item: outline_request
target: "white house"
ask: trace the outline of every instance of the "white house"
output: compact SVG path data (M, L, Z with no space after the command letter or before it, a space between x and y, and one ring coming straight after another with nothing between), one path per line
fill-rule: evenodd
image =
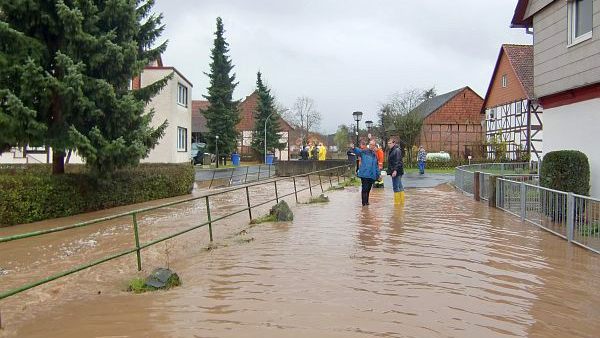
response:
M156 146L142 162L149 163L181 163L190 161L191 151L192 111L192 83L185 78L175 67L163 66L161 58L145 67L141 75L133 80L132 87L136 89L147 86L173 73L173 76L166 85L149 103L147 110L154 109L154 115L151 126L155 127L167 120L168 124L165 133Z
M518 0L511 27L524 28L534 36L534 67L534 94L544 109L544 152L566 149L579 150L587 155L591 169L591 195L600 198L600 144L599 140L600 130L600 0Z

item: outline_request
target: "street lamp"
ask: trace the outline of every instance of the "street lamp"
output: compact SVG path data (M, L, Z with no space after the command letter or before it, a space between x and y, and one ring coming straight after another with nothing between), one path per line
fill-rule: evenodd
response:
M365 123L368 131L369 139L371 135L371 129L373 125L373 121L369 120L365 121Z
M215 136L216 142L215 140L216 152L216 168L220 167L219 166L219 159L218 144L219 136L217 135Z
M362 112L358 111L354 111L353 114L354 119L356 122L356 142L355 147L359 147L359 121L361 120L362 116ZM359 166L359 162L358 155L357 153L356 160L356 170L358 171Z
M267 122L269 121L270 117L274 112L275 111L271 112L265 120L264 129L264 162L266 165L267 161L267 139L266 130Z

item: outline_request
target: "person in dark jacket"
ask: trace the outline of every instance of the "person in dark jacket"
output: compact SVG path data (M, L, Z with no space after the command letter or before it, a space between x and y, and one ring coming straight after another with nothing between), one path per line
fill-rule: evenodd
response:
M364 149L352 146L350 147L354 148L354 152L360 159L360 164L357 176L361 179L362 186L361 191L362 205L364 206L369 205L369 194L374 183L380 176L380 171L377 158L375 151L375 141L371 141L368 147Z
M396 205L403 204L405 199L404 190L402 185L401 178L404 173L403 166L403 157L404 155L400 144L393 139L388 140L388 146L390 150L388 156L388 173L392 178L392 183L394 194L394 204Z
M308 146L304 146L300 152L300 159L303 160L308 160L309 158Z

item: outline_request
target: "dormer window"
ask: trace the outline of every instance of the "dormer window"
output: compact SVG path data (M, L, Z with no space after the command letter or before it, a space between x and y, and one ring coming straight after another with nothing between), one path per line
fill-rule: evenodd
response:
M568 7L568 41L569 45L573 45L589 39L592 37L593 18L593 0L569 0Z
M503 76L502 74L501 83L503 88L506 88L507 86L507 76L505 73Z

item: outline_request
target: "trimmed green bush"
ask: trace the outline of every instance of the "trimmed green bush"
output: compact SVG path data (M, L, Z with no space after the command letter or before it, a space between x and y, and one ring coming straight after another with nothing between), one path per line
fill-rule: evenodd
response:
M584 153L574 150L561 150L550 152L544 155L543 161L540 170L540 185L544 187L567 192L571 192L581 195L589 195L590 185L590 169L588 159Z
M51 175L49 166L39 165L24 167L3 167L0 171L0 226L19 224L60 217L124 205L177 196L191 193L193 186L195 172L194 167L188 164L142 164L134 168L120 170L114 173L110 179L102 180L93 177L81 166L68 166L66 175Z

